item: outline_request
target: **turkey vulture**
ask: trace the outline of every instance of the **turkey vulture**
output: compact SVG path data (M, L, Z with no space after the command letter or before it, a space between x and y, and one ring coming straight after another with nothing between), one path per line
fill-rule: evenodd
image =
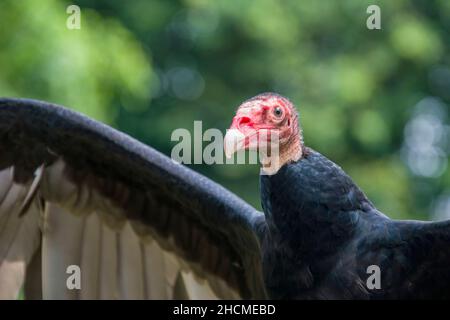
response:
M67 109L47 103L22 99L0 99L0 297L15 298L23 284L26 298L195 298L368 299L450 298L450 222L394 221L378 211L341 168L320 154L304 145L295 107L288 99L273 93L264 93L244 102L238 109L225 139L226 154L230 155L240 149L258 148L250 137L274 131L279 139L279 162L276 168L262 168L260 179L261 198L264 215L219 185L120 132ZM71 265L80 266L82 287L70 290L67 285L67 268ZM379 272L379 284L371 287L368 282L374 266Z

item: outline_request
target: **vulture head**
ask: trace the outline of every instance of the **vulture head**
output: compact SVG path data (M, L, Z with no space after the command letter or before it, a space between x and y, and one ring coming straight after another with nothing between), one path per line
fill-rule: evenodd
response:
M243 102L238 108L235 116L230 127L225 136L224 142L225 156L230 157L236 152L242 150L259 150L262 160L262 171L268 174L275 174L284 164L299 160L302 155L302 136L298 121L298 114L295 107L291 101L284 97L275 93L263 93Z

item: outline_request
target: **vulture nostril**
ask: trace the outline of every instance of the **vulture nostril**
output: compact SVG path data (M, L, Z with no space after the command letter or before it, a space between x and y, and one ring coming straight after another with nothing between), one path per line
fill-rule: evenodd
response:
M238 122L239 126L245 125L251 122L251 119L248 117L244 117L240 118Z

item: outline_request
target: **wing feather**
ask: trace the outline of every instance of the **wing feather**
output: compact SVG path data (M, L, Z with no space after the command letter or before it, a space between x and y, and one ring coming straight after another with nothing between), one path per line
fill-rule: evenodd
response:
M99 299L118 299L119 297L117 287L118 289L118 280L117 273L118 275L117 256L117 241L116 232L107 226L104 223L101 227L101 245L99 254L100 258L99 281L100 288L99 295Z
M0 190L4 193L0 195L0 282L1 286L0 294L0 298L7 299L12 299L17 298L19 291L22 286L26 271L26 265L31 259L39 244L39 209L35 203L29 207L29 213L25 218L20 217L20 209L23 202L30 187L31 183L23 184L13 183L14 170L10 167L5 169L0 172Z
M35 204L29 210L28 214L18 225L17 221L21 218L18 217L18 210L12 213L9 222L5 227L8 230L14 230L14 232L8 232L9 237L0 237L0 242L3 246L2 258L0 258L0 282L1 286L0 293L0 299L16 299L23 284L23 280L25 276L27 264L30 262L33 255L39 246L40 236L38 227L39 221L39 210ZM5 235L6 233L0 234Z
M144 288L142 279L143 271L143 258L141 252L140 243L139 239L127 222L124 229L118 236L118 274L120 280L119 285L122 300L123 299L144 299Z
M80 218L74 215L57 205L51 203L46 206L45 219L45 225L46 229L43 233L42 250L42 263L43 297L47 299L76 299L80 298L79 291L69 289L67 283L70 274L66 273L69 266L80 266L82 254L82 243L85 226L85 218Z
M97 214L93 213L85 218L82 242L81 247L82 249L81 254L80 269L82 273L81 280L80 298L85 299L100 299L100 277L101 271L100 267L102 231L102 224Z

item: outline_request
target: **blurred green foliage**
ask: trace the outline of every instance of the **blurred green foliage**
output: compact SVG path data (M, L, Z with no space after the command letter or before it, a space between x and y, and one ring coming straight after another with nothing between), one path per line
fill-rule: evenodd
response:
M306 143L342 166L366 192L379 209L396 218L427 218L450 186L450 172L447 168L448 136L447 113L450 100L450 0L387 1L363 0L282 1L274 0L243 1L235 0L177 0L171 1L139 0L127 1L95 0L61 1L3 0L0 13L0 95L42 99L72 107L109 124L168 154L175 143L170 141L171 132L177 128L193 129L193 120L202 120L204 130L214 127L224 130L229 126L236 107L245 99L265 91L276 91L290 98L298 107ZM259 208L258 167L248 165L193 165L195 169L216 180ZM426 129L422 137L436 136L437 127L420 123L405 132L405 126L418 116L416 104L431 96L439 103L440 136L429 143L439 155L420 162L427 150L414 148L421 145L420 127ZM81 7L81 30L66 29L66 8L71 3ZM381 30L367 30L367 6L377 4L381 9ZM425 171L433 166L437 160L440 169Z

